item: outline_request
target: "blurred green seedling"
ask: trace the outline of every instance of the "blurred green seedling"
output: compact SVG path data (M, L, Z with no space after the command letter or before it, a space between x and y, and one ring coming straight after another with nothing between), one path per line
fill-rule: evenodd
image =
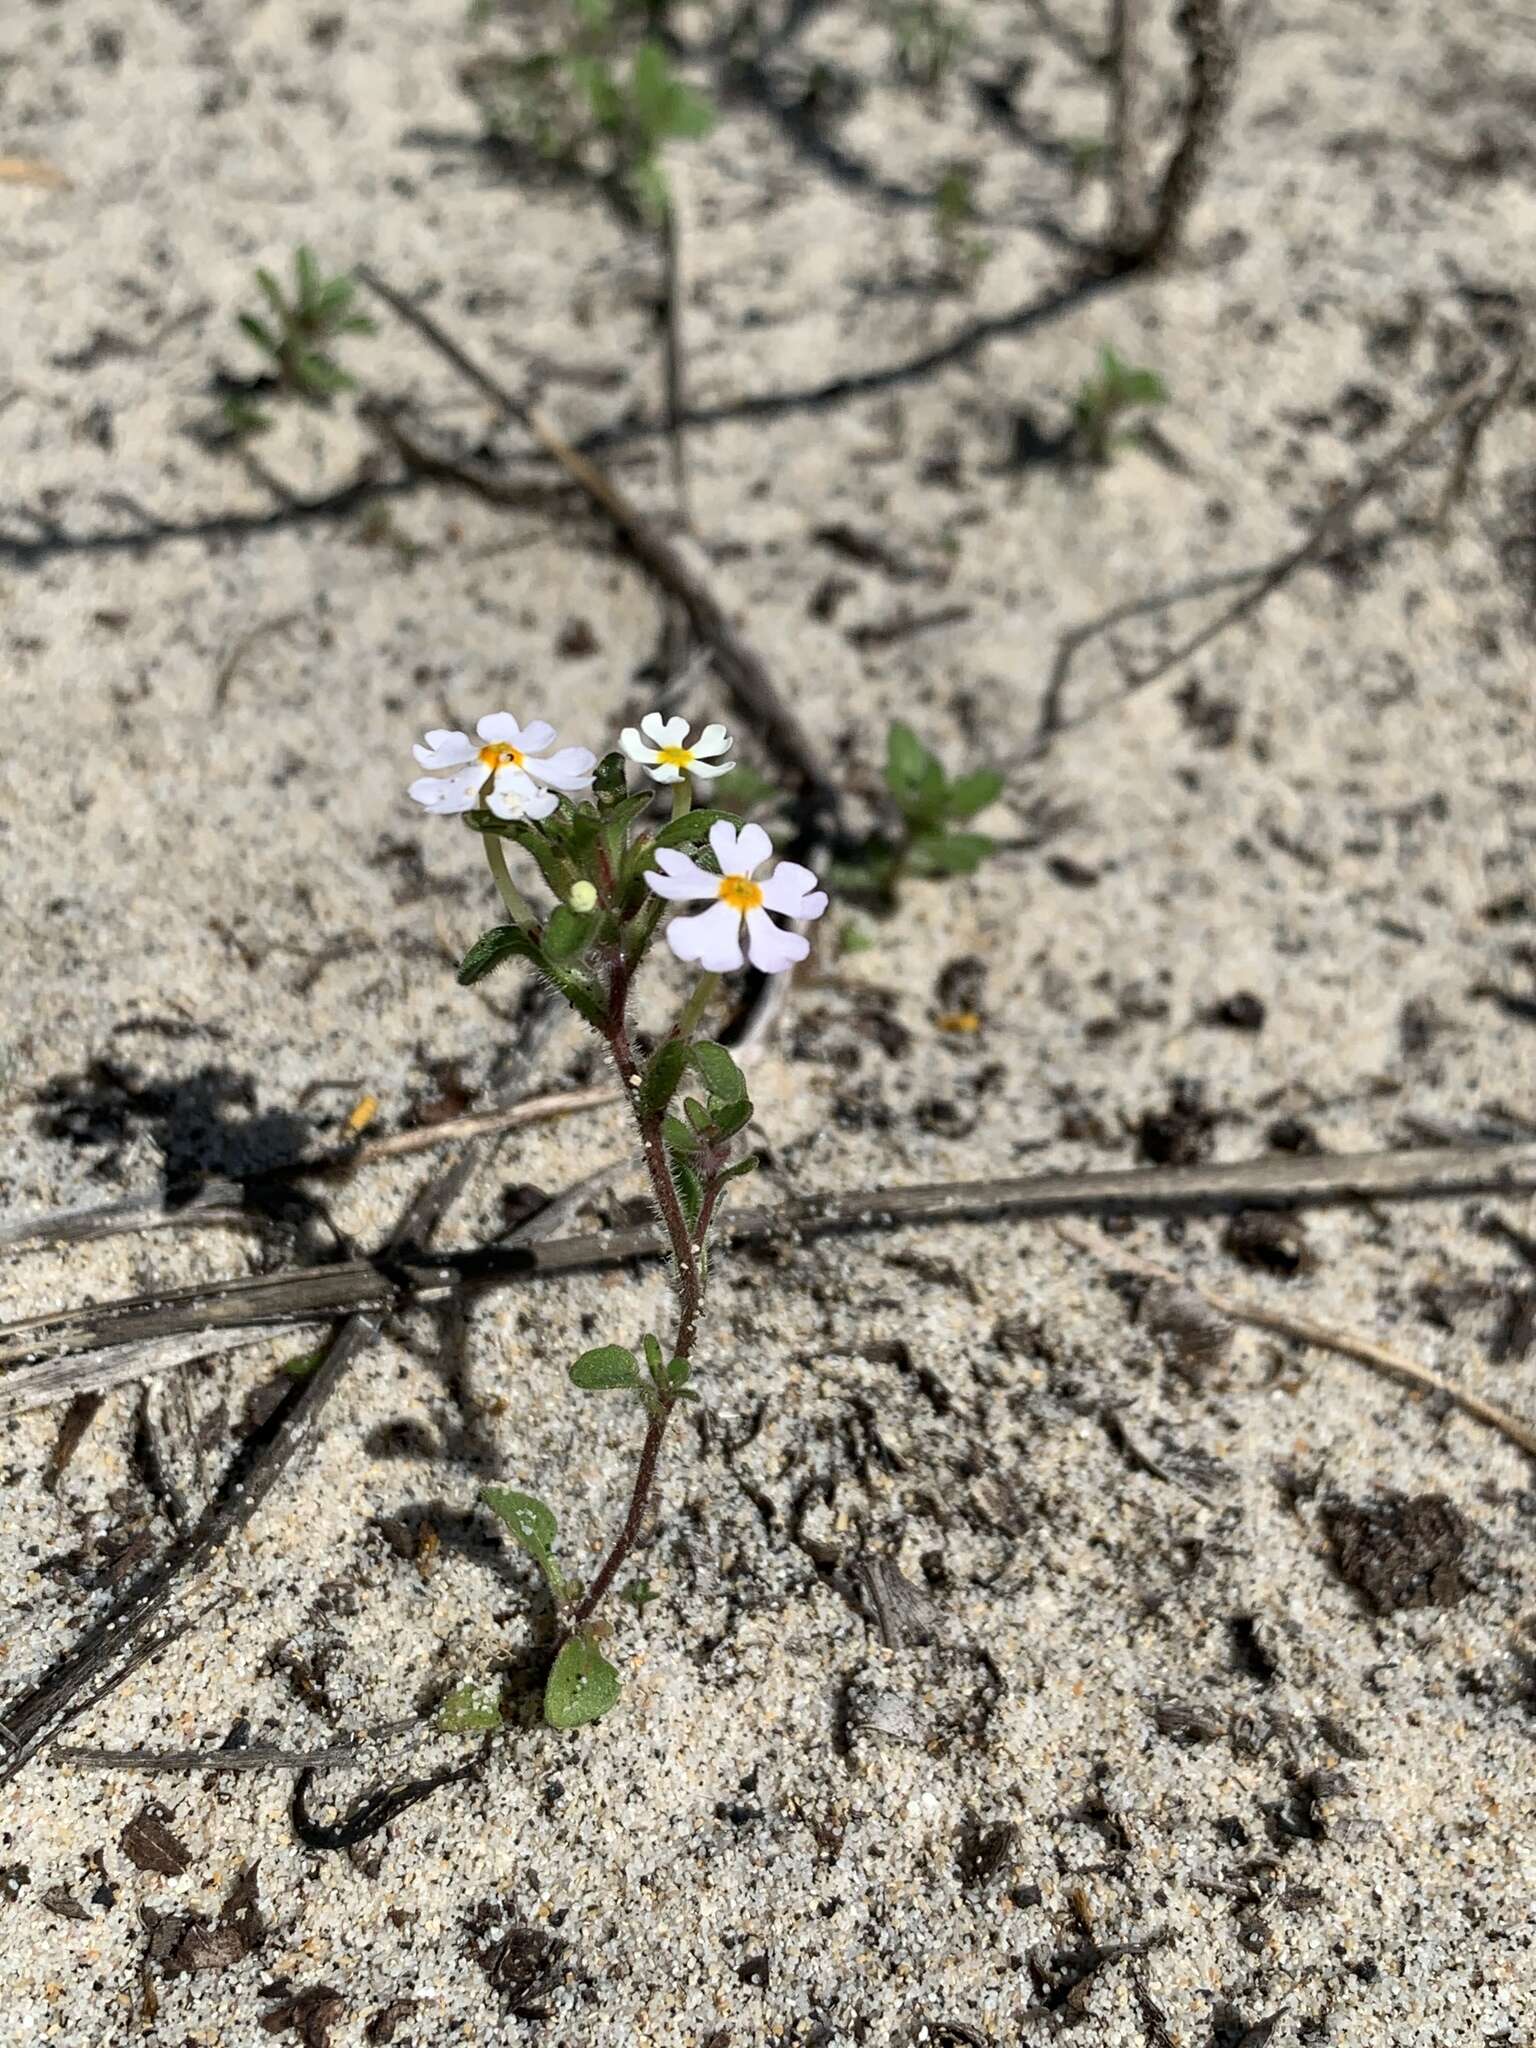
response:
M1163 379L1154 371L1125 363L1111 347L1102 348L1097 372L1080 385L1073 404L1072 449L1079 459L1101 467L1110 462L1117 450L1137 439L1138 427L1126 428L1127 418L1166 403L1169 395Z
M373 335L375 322L356 309L356 285L349 275L326 277L310 249L301 245L294 254L291 295L287 294L272 271L258 267L254 279L265 303L263 313L244 311L236 316L240 330L265 358L264 379L285 395L294 396L311 405L326 406L336 395L356 388L356 381L337 359L336 349L343 337ZM236 394L225 399L226 421L239 433L255 432L270 424L270 418L250 395Z
M972 875L995 848L989 836L964 828L1002 793L1005 778L996 770L982 769L952 777L905 723L896 722L889 728L884 779L894 823L891 829L876 830L857 850L835 865L831 875L836 886L875 910L888 911L896 907L901 883L906 877L962 877Z

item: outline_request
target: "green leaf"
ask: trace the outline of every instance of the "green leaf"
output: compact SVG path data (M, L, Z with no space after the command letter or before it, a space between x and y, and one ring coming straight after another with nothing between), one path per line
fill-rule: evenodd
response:
M891 724L888 732L886 773L888 785L894 793L918 788L937 772L942 778L942 768L935 756L925 747L910 727L899 721Z
M468 1681L446 1696L438 1706L436 1720L439 1732L450 1734L495 1731L503 1726L499 1703L499 1688Z
M642 1575L626 1584L620 1591L619 1598L632 1607L637 1614L642 1614L646 1606L661 1597L654 1590L647 1576Z
M683 1105L685 1116L695 1132L702 1136L708 1133L712 1128L713 1120L704 1104L694 1097L686 1097Z
M579 1015L596 1030L601 1031L606 1027L607 1016L604 998L595 981L584 970L567 968L547 960L542 963L542 970L552 984Z
M538 949L522 927L509 924L496 927L481 935L468 950L457 971L457 980L461 986L473 985L510 959L521 958L539 961Z
M543 948L549 959L562 962L576 959L585 950L593 935L598 921L595 913L581 914L562 904L551 912L544 927Z
M639 1367L634 1355L625 1348L611 1345L592 1349L582 1354L569 1368L569 1377L574 1385L584 1391L611 1390L634 1387L639 1381Z
M265 323L253 314L242 313L237 316L237 325L263 352L275 359L281 355L281 345L277 337Z
M671 1162L674 1181L690 1230L696 1225L702 1209L703 1197L703 1186L697 1173L686 1160L674 1153Z
M957 779L948 785L944 800L944 810L952 818L968 819L984 809L1000 795L1005 785L1005 778L999 771L981 770Z
M606 803L603 810L603 822L609 829L622 831L631 821L644 813L653 803L653 791L648 789L629 796L624 796Z
M729 1137L740 1131L752 1118L754 1111L750 1099L735 1103L712 1105L713 1119L716 1131L723 1137Z
M667 1384L675 1389L687 1385L691 1372L691 1362L685 1357L674 1357L668 1364L666 1371Z
M689 1048L688 1058L712 1096L725 1103L733 1103L746 1099L747 1084L731 1054L726 1048L712 1041L700 1040Z
M281 1370L288 1376L295 1379L308 1379L319 1367L326 1357L326 1351L323 1347L300 1355L283 1363Z
M663 1121L663 1136L671 1152L683 1154L691 1153L697 1149L698 1141L693 1131L677 1117L668 1115Z
M994 850L994 842L984 835L972 833L933 833L914 838L909 857L914 872L931 876L958 876L972 874Z
M721 1186L733 1179L744 1177L757 1170L760 1163L759 1156L755 1154L747 1154L740 1160L734 1163L719 1174L718 1179Z
M256 282L271 309L285 329L288 325L290 310L275 276L270 270L258 267L255 272Z
M607 798L624 799L627 788L627 767L626 758L619 750L613 750L604 756L598 763L594 773L593 789L600 801Z
M544 1706L546 1722L559 1729L573 1729L597 1720L617 1703L622 1686L617 1673L588 1638L576 1637L566 1643L557 1656L546 1685Z
M480 1498L502 1521L513 1538L526 1553L548 1571L558 1526L553 1511L535 1497L505 1488L489 1486L481 1489Z
M713 825L729 815L720 809L690 810L665 824L656 835L655 845L662 847L683 847L697 845L706 840Z
M657 1047L646 1069L637 1098L641 1116L651 1116L663 1112L671 1101L688 1061L690 1048L686 1039L667 1038Z
M320 293L321 279L318 265L312 251L307 246L301 245L295 250L294 265L295 278L300 307L306 312L312 312Z
M664 1355L659 1341L653 1333L647 1333L643 1339L643 1347L645 1351L647 1363L653 1378L659 1382L664 1376Z

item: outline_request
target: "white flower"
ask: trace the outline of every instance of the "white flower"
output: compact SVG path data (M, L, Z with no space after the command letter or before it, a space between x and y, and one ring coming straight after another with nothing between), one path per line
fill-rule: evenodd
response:
M643 766L654 781L661 784L675 784L688 775L709 780L727 773L735 763L711 759L729 752L732 742L724 726L714 722L705 727L691 746L687 743L688 721L681 716L665 719L658 711L643 716L639 728L625 727L620 736L622 749L629 758Z
M510 713L495 713L481 718L476 727L479 745L463 731L433 730L412 750L422 767L453 773L419 778L410 786L409 795L435 814L460 813L484 806L506 820L544 818L557 808L556 791L578 794L591 788L597 760L588 749L571 746L550 754L557 733L542 719L522 728Z
M670 901L712 900L709 910L669 922L666 935L674 954L711 972L729 972L743 966L741 930L746 925L748 959L765 974L782 972L806 957L810 947L804 936L781 929L767 914L771 911L797 920L820 917L828 900L810 869L782 860L761 883L753 879L754 871L773 854L772 842L760 826L750 823L739 830L727 820L718 820L709 831L709 843L721 870L718 875L707 872L687 855L675 849L657 848L654 858L660 871L647 870L645 880L654 893Z

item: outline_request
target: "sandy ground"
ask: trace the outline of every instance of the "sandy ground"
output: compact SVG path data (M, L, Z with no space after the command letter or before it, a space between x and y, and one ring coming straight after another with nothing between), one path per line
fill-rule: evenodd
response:
M0 1795L0 2040L78 2044L544 2040L568 2048L1022 2042L1227 2048L1535 2043L1536 1494L1528 1461L1485 1429L1334 1358L1247 1333L1203 1373L1172 1370L1126 1287L1040 1225L896 1234L720 1261L697 1424L678 1431L647 1571L660 1598L618 1625L623 1711L579 1737L518 1731L476 1779L416 1805L348 1852L302 1845L285 1776L152 1779L34 1765ZM167 1171L236 1170L334 1136L366 1092L388 1130L483 1080L514 990L457 991L445 964L490 912L472 842L404 801L416 732L504 703L599 745L643 701L655 597L584 519L506 513L428 488L309 519L195 435L252 268L308 238L331 264L371 258L512 381L531 377L573 432L656 415L652 258L591 196L519 182L474 151L460 2L15 5L0 20L0 150L57 165L68 189L0 183L0 692L3 1214L153 1190ZM865 771L900 713L957 763L1026 750L1061 632L1129 598L1267 559L1530 306L1536 37L1525 9L1259 4L1234 117L1183 263L919 375L901 369L950 335L1050 295L1069 263L1032 219L1095 227L1057 143L1102 126L1098 89L1022 10L979 10L975 51L931 107L888 89L888 39L821 18L798 46L871 81L837 136L890 186L972 154L994 253L972 299L902 285L932 267L927 213L819 161L745 98L682 167L694 391L693 510L723 585L832 756ZM1419 526L1444 468L1416 465L1364 521L1371 545L1297 583L1165 684L1121 703L1114 669L1207 615L1198 603L1091 642L1072 671L1069 730L987 821L1012 847L965 886L917 885L867 949L806 978L757 1084L772 1161L764 1192L1131 1162L1174 1100L1183 1141L1238 1159L1307 1131L1327 1150L1531 1131L1536 1101L1532 638L1536 449L1529 385L1488 433L1477 487L1437 545ZM594 1333L631 1338L660 1307L660 1278L629 1272L486 1296L461 1328L421 1316L372 1349L333 1407L323 1443L197 1600L198 1626L75 1729L111 1746L324 1741L514 1662L530 1640L531 1575L472 1502L489 1477L553 1501L580 1559L613 1524L634 1446L632 1417L571 1396L562 1366ZM1131 1249L1375 1336L1524 1415L1536 1415L1531 1264L1497 1225L1536 1231L1532 1204L1502 1200L1316 1216L1293 1278L1243 1268L1218 1221L1135 1227ZM145 1475L137 1390L111 1395L56 1483L57 1409L10 1419L0 1440L0 1697L17 1695L75 1641L170 1524ZM14 1256L0 1276L5 1318L284 1259L285 1246L213 1233ZM1019 414L1052 433L1103 343L1166 377L1165 446L1089 476L1007 461ZM192 1500L212 1483L294 1337L195 1367L153 1396ZM607 1111L502 1145L444 1227L454 1244L493 1234L518 1184L558 1188L625 1147ZM367 438L342 414L282 424L259 458L301 498L345 484ZM355 360L450 431L482 428L447 371L393 324ZM471 1753L432 1738L316 1782L312 1820ZM337 1227L378 1243L424 1168L409 1160L327 1192ZM869 1559L894 1560L926 1604L918 1643L885 1647L858 1584ZM965 82L1028 56L1023 142L982 123ZM618 450L636 492L664 501L658 444L636 433ZM856 629L955 604L964 618L882 646ZM540 1086L592 1073L574 1026L545 1051ZM881 539L892 563L849 563L816 535L839 524ZM885 385L814 403L816 386L892 366ZM1209 1021L1236 994L1260 999L1261 1029ZM960 988L983 1020L974 1036L938 1028ZM148 1801L176 1851L144 1847Z

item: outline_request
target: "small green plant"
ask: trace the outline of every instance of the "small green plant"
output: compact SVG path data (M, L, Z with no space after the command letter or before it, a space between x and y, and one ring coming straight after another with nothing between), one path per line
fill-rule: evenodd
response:
M670 143L701 138L715 123L710 102L680 77L662 43L643 31L647 12L625 0L570 0L568 28L562 40L522 57L485 53L464 66L460 76L492 133L530 149L549 162L596 177L652 224L665 218L670 202L663 157Z
M1125 431L1125 416L1164 404L1169 396L1163 379L1154 371L1125 364L1108 345L1102 349L1097 373L1083 382L1074 400L1072 438L1077 456L1082 460L1100 466L1108 464L1116 450L1136 440L1136 430Z
M941 274L958 289L968 290L974 287L993 252L992 243L973 232L978 217L970 168L956 163L944 171L934 195L934 227L938 245Z
M950 77L970 40L970 27L962 15L935 0L881 0L880 10L892 39L896 71L903 82L929 93L936 93Z
M325 406L338 394L355 388L355 380L337 359L335 348L343 337L373 335L375 322L355 309L356 283L347 275L326 278L309 248L300 246L294 254L292 297L287 296L271 270L258 268L254 277L266 304L266 315L243 311L236 317L240 330L262 352L267 366L256 389L269 388L316 406ZM263 429L271 422L248 391L227 395L224 412L229 426L245 434Z
M843 892L879 910L889 911L896 903L901 882L908 876L968 876L993 852L993 841L984 834L962 828L1001 795L1005 779L995 770L981 769L953 778L907 725L897 722L889 730L884 778L894 818L892 828L875 832L856 851L833 865L832 880Z

